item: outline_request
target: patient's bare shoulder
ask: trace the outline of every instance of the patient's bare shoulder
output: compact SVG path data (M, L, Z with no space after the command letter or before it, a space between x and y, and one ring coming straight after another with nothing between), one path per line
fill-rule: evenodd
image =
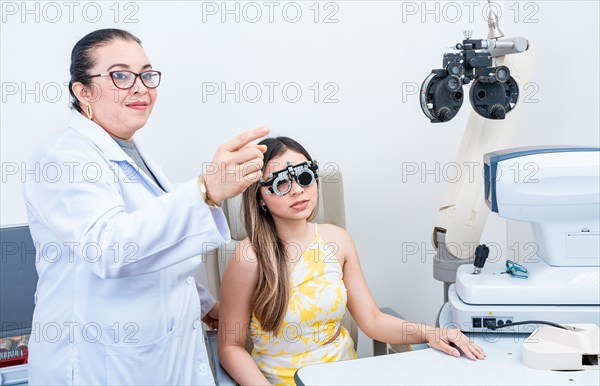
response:
M318 231L322 238L326 241L330 241L341 242L346 241L351 238L350 234L343 228L333 224L318 224Z
M232 274L246 276L257 277L258 272L257 255L248 237L237 244L236 248L233 254L230 258L226 269L225 274L229 273Z
M318 224L318 230L321 237L327 244L329 248L333 248L337 258L343 266L349 256L356 255L356 250L351 235L345 229L333 224Z

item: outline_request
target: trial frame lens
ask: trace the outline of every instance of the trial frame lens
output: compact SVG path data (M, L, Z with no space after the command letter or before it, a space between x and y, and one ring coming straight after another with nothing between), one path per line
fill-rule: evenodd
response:
M318 164L316 160L308 162L293 166L292 166L288 160L288 166L287 168L271 174L270 177L275 177L275 178L265 181L261 179L260 185L268 188L267 194L275 193L277 195L282 196L288 193L291 189L293 181L296 181L300 186L305 187L312 185L316 180L318 178L316 172L318 169Z

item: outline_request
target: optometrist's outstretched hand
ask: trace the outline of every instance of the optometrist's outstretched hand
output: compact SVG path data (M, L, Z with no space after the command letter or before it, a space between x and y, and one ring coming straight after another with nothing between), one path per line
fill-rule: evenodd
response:
M204 179L208 196L215 204L220 206L225 199L236 196L241 193L250 185L259 180L262 175L263 159L263 154L267 148L265 145L259 145L253 144L250 142L269 134L270 130L265 125L243 133L242 133L218 147L209 167L204 174Z

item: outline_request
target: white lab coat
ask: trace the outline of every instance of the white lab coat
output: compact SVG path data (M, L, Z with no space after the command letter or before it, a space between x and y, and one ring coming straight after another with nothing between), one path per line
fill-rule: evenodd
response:
M200 319L214 304L214 299L194 279L194 273L201 263L201 253L230 240L229 230L221 209L209 209L201 198L195 179L174 188L148 155L138 148L148 167L168 193L161 190L152 179L136 167L133 161L101 127L75 112L68 127L37 150L28 164L24 189L31 233L36 245L36 267L39 275L29 357L30 384L162 384L214 384L206 353Z

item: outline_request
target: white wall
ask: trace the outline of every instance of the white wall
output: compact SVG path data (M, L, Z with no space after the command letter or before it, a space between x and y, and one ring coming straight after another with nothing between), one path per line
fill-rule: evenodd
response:
M462 30L473 29L475 38L487 36L483 2L443 2L355 1L315 2L228 3L227 8L239 7L239 23L233 14L203 12L225 9L221 2L178 2L76 3L2 2L1 45L1 147L2 177L0 225L27 222L20 193L21 165L46 134L65 125L70 114L67 107L70 51L78 38L95 29L116 26L138 34L154 67L164 72L156 108L147 126L138 133L173 180L179 183L195 176L212 155L216 146L239 132L266 123L275 135L288 135L302 142L322 165L329 163L344 172L348 226L358 247L365 275L379 304L393 307L407 318L432 323L442 300L442 286L432 278L431 229L446 186L443 174L402 174L402 164L415 163L427 169L453 161L470 108L466 102L457 118L447 124L431 125L421 112L417 94L412 92L434 67L439 69L445 48L462 40ZM599 44L597 1L495 2L502 12L501 27L508 36L523 36L535 43L537 58L533 84L521 94L529 100L518 107L524 110L514 145L559 144L599 144L598 90ZM254 81L262 85L262 98L253 104L255 87L236 104L233 95L203 95L203 87L213 82L233 88L236 81L242 87ZM504 221L491 215L482 240L506 240ZM301 86L302 98L295 104L282 97L282 86L294 82ZM402 261L402 243L417 243L421 255ZM267 82L279 82L270 103ZM310 86L318 82L321 87L317 104ZM334 90L335 103L323 103L325 96ZM297 8L303 12L298 22L292 23ZM263 17L251 24L259 7ZM362 337L360 355L368 352ZM327 15L335 23L323 23ZM290 87L287 98L295 97ZM318 22L313 21L318 7Z

